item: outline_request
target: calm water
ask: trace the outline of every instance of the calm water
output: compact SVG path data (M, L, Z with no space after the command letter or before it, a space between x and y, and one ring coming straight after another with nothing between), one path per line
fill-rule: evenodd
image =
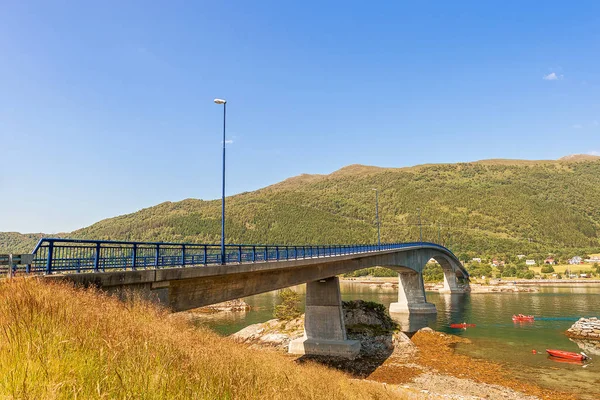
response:
M550 348L581 352L579 345L565 337L564 333L579 317L600 316L600 286L560 287L542 287L538 293L513 293L454 295L427 293L427 300L437 305L438 315L407 318L401 315L392 315L400 324L404 331L413 332L425 326L471 339L472 343L459 345L458 352L503 363L512 369L516 375L535 381L544 386L576 393L583 399L600 399L600 349L586 348L586 353L594 359L584 367L578 364L561 363L548 359L544 349ZM244 299L253 307L252 311L245 313L227 313L200 319L198 323L208 326L222 334L229 334L237 331L248 325L265 321L272 318L273 309L277 301L276 291ZM385 287L351 283L342 283L342 296L344 300L359 299L379 302L388 306L397 299L397 289ZM512 315L519 313L536 315L536 322L516 324L511 321ZM464 330L449 328L449 323L471 322L477 327ZM301 286L296 289L302 293L305 286ZM532 349L537 349L538 355L532 354Z

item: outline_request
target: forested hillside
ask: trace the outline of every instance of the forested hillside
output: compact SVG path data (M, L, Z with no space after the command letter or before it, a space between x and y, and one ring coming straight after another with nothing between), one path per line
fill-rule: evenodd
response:
M302 175L254 192L245 193L227 198L227 241L231 243L248 243L291 244L376 242L375 205L375 188L379 188L379 198L382 241L389 242L418 240L419 232L417 207L421 209L424 240L444 243L463 256L544 253L573 253L597 249L600 245L600 158L577 157L551 161L489 160L471 163L429 165L395 169L352 165L328 175ZM208 201L190 199L178 202L167 202L134 213L105 220L74 232L70 236L83 238L205 242L218 242L220 233L220 200Z
M39 239L43 234L35 233L37 234L23 234L15 232L0 232L0 254L5 253L29 253L33 248Z

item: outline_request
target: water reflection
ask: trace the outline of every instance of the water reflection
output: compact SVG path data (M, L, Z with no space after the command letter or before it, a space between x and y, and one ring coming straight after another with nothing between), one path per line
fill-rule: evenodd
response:
M436 314L419 314L397 313L390 313L391 318L398 323L401 331L405 333L410 335L425 327L435 326L436 320Z
M593 354L593 355L600 356L600 341L589 340L581 339L569 339L573 342L585 353L589 356Z
M445 317L449 324L452 323L456 323L471 322L471 295L466 293L464 294L440 294L440 300L443 305ZM443 310L438 309L438 313Z

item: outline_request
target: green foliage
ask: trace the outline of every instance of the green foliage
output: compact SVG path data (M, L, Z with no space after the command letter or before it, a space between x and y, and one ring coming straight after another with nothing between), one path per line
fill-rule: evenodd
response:
M424 282L428 283L432 283L443 282L444 276L442 267L436 263L428 263L425 267L423 271L423 276Z
M533 279L535 276L534 272L530 270L526 272L525 273L523 277L526 279Z
M279 291L278 296L279 296L280 304L277 305L274 310L274 317L281 320L291 320L300 317L302 314L299 304L300 302L300 298L299 294L290 288L286 288Z
M31 252L42 234L22 234L15 232L0 232L0 254L10 253L19 254L26 254Z
M465 266L470 275L474 277L479 277L483 276L490 277L492 274L492 268L490 264L484 263L472 262L474 263L466 264Z
M571 255L595 253L600 245L600 161L574 162L559 161L537 162L501 161L432 165L393 169L352 165L328 175L302 175L262 189L229 197L227 201L227 243L316 244L374 243L377 236L373 187L379 188L379 198L382 242L416 241L419 237L417 206L422 210L423 240L437 242L439 238L465 261L475 257L496 257L507 260L519 253L540 260L550 253L561 259ZM67 235L77 238L218 243L220 236L220 201L187 200L167 202L130 214L104 220ZM36 241L26 237L8 238L2 233L0 246L4 251L31 250ZM522 259L514 266L525 272Z
M600 273L600 265L596 262L595 262L592 267L595 271L596 273Z
M545 265L541 268L541 272L544 273L551 273L555 272L555 270L553 266L551 265Z

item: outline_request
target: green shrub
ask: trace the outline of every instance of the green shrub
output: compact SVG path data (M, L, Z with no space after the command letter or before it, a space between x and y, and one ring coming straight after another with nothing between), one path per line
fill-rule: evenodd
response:
M287 288L279 291L278 295L281 303L275 307L274 312L274 317L281 320L291 320L300 317L302 314L299 304L300 302L300 298L299 294L291 289Z
M544 273L551 273L555 272L555 271L552 265L545 265L541 268L541 272Z
M526 272L525 273L523 277L526 279L533 279L535 276L534 272L530 270Z

